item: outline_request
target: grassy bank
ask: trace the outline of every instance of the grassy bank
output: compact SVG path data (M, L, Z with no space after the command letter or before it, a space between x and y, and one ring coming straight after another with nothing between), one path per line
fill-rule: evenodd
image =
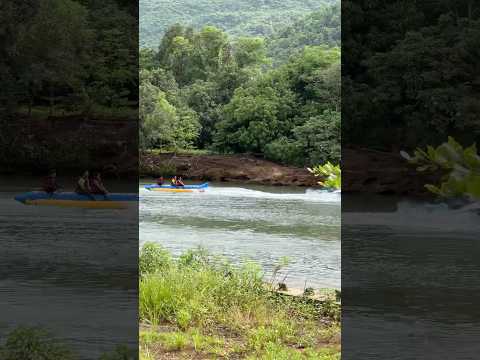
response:
M201 250L190 251L174 260L168 252L152 244L148 244L141 250L140 263L140 318L141 322L140 341L141 358L145 360L158 359L288 359L319 359L327 360L340 358L339 331L339 309L332 300L323 302L315 301L306 297L291 297L273 293L271 285L265 284L262 269L256 264L248 262L237 268L226 261L209 255Z

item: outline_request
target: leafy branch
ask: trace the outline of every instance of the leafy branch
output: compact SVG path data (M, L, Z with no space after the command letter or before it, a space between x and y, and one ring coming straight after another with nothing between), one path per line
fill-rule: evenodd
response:
M335 165L329 162L328 162L323 165L319 165L313 168L308 168L308 170L316 176L323 178L323 181L318 182L318 184L328 189L337 190L341 189L341 170L340 165Z
M450 136L447 142L443 143L437 147L429 146L424 150L417 148L412 156L402 150L401 155L410 163L417 166L417 171L422 172L432 172L441 171L445 173L440 184L436 185L426 183L425 187L431 192L445 198L464 197L480 199L480 157L475 143L465 149Z

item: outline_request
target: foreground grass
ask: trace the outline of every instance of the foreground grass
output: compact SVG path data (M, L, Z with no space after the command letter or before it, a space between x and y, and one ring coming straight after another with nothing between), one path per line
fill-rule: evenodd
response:
M262 269L254 263L246 263L238 269L227 262L210 256L201 250L187 252L175 261L168 252L152 244L148 244L141 250L140 263L140 317L141 321L140 342L141 355L143 359L276 359L310 359L331 360L340 358L339 332L339 310L334 301L323 303L303 297L292 297L276 294L265 284Z

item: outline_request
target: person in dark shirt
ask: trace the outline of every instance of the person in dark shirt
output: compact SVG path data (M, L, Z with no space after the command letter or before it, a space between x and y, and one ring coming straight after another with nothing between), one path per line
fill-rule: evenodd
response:
M56 170L52 170L49 174L44 180L42 188L43 192L44 191L51 196L60 189L60 187L57 182L57 177Z
M163 176L160 176L156 181L157 185L162 186L164 184L164 180Z
M104 195L105 199L106 197L107 199L108 191L104 185L101 176L100 172L96 172L90 181L91 193L94 194Z
M81 195L85 195L89 197L93 200L96 200L94 196L92 194L92 190L90 185L89 172L88 170L84 172L82 176L78 179L77 184L75 191L76 193Z

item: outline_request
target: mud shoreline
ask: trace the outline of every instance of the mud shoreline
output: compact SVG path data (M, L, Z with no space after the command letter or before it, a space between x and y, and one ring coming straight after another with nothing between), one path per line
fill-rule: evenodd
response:
M180 155L172 153L157 154L151 153L146 153L141 156L141 163L140 176L167 176L176 175L192 180L226 182L240 182L252 184L256 184L280 186L292 186L315 187L318 180L307 169L281 165L276 163L249 155Z

